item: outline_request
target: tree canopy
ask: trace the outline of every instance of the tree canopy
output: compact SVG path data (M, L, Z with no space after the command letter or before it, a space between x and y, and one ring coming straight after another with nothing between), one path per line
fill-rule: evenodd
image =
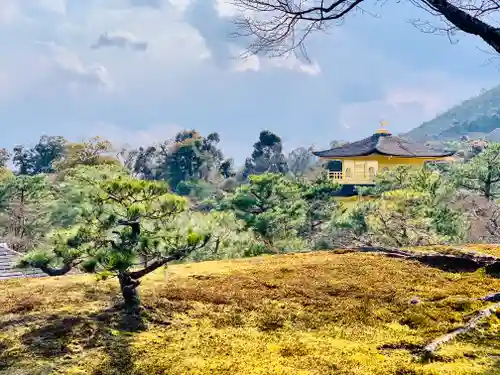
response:
M476 156L471 159L469 163L460 164L453 170L453 174L456 184L460 187L476 192L490 200L498 197L500 185L500 144L492 144L476 153Z
M274 173L283 173L287 171L288 167L285 156L283 153L283 145L280 137L272 132L267 130L265 130L260 132L258 141L253 144L253 151L250 157L246 159L245 163L244 176L247 176L251 174Z
M302 147L285 154L282 139L271 131L261 131L244 166L238 168L221 152L219 134L213 133L203 136L194 130L185 130L166 140L114 155L114 147L110 142L97 137L75 144L58 137L44 137L33 147L17 146L12 154L3 151L0 180L0 241L25 254L21 266L38 268L50 276L63 275L73 271L92 273L101 279L113 277L118 280L125 305L136 312L140 305L138 286L144 276L172 262L235 258L263 254L346 247L361 245L399 247L459 243L468 240L483 241L500 238L500 207L496 201L499 182L499 144L473 141L454 145L459 149L467 145L470 149L455 165L444 168L430 164L418 169L402 166L378 174L371 187L355 187L359 198L351 207L336 199L340 186L329 179L325 169L308 148Z
M64 156L65 150L68 142L61 136L49 136L43 135L37 144L31 148L26 148L21 145L15 147L13 151L13 164L17 166L20 174L33 175L41 173L51 173L55 171L54 164Z
M104 276L117 276L125 302L128 307L135 308L139 305L138 295L136 290L142 277L171 261L183 259L198 248L205 246L211 236L200 229L194 219L187 214L188 204L186 199L170 193L167 185L163 182L138 180L128 177L119 177L115 179L97 181L91 186L85 206L78 223L67 229L57 230L50 234L45 245L30 253L23 260L23 264L37 267L52 276L67 274L75 267L87 272L98 273ZM133 269L137 265L144 265L139 269Z

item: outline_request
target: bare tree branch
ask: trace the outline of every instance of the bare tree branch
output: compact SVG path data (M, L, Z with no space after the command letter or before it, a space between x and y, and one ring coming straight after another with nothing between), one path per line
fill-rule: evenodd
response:
M327 27L333 24L341 24L347 15L358 13L368 13L362 6L369 0L232 0L232 4L240 11L235 23L237 27L236 35L240 37L249 37L251 41L248 47L248 54L266 54L274 57L287 55L292 52L299 52L307 59L304 43L307 37L314 31L325 31ZM448 35L450 42L457 31L477 36L493 48L496 52L500 54L500 29L492 24L500 9L500 1L496 0L409 0L412 4L437 18L441 22L440 26L434 26L427 21L412 20L412 23L421 30L428 33L438 33Z
M73 268L79 265L83 261L75 261L77 260L70 262L66 262L59 268L54 268L48 265L42 265L38 268L43 272L49 276L53 277L56 276L61 276L65 275L70 272Z
M132 280L137 280L143 277L166 264L173 261L180 260L184 258L188 255L194 251L203 247L207 244L210 239L210 236L206 236L202 241L196 244L187 247L179 249L170 255L161 258L154 261L140 270L126 273Z
M500 303L496 303L481 310L467 323L464 326L457 329L434 340L423 348L422 355L425 357L429 357L433 356L437 349L447 343L456 338L457 336L465 334L470 331L476 328L481 321L491 316L494 312L500 308Z

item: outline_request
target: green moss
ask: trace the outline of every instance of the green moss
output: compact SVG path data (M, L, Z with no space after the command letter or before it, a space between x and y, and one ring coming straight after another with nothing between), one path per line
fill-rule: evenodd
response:
M147 277L140 288L145 309L142 319L147 329L137 331L138 323L112 308L119 294L114 280L97 282L91 277L74 277L0 282L0 374L41 373L108 375L120 374L143 375L178 374L307 375L340 374L378 375L415 374L421 375L444 374L454 375L498 373L500 353L500 318L494 316L482 323L478 329L445 346L431 362L417 362L413 354L430 340L460 326L486 304L477 298L500 290L500 281L481 273L451 274L415 263L369 254L347 254L324 252L262 257L244 260L177 265ZM418 297L421 303L411 304L412 297Z

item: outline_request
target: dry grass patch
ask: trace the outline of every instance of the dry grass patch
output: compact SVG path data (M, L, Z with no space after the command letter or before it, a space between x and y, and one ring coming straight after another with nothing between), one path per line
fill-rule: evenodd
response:
M136 324L112 309L118 291L115 280L96 283L92 278L78 276L56 279L9 281L0 283L0 374L140 374L156 375L197 374L284 374L296 375L353 374L415 375L446 374L494 374L500 372L500 320L496 315L489 319L476 331L443 348L435 361L426 364L415 361L413 354L430 340L461 325L486 304L477 298L500 290L500 281L478 272L465 274L448 273L416 263L370 254L340 254L323 252L172 266L145 279L140 289L145 309L143 318L148 330L134 332L129 328ZM412 297L417 297L421 303L411 304Z

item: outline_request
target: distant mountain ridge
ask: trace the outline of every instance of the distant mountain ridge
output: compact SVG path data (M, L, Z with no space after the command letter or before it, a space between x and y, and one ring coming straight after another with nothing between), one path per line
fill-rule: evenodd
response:
M500 141L500 85L499 85L465 101L453 107L429 121L425 122L404 135L406 137L416 141L427 141L438 140L442 141L451 140L458 140L465 135L471 138L483 138L495 141Z

